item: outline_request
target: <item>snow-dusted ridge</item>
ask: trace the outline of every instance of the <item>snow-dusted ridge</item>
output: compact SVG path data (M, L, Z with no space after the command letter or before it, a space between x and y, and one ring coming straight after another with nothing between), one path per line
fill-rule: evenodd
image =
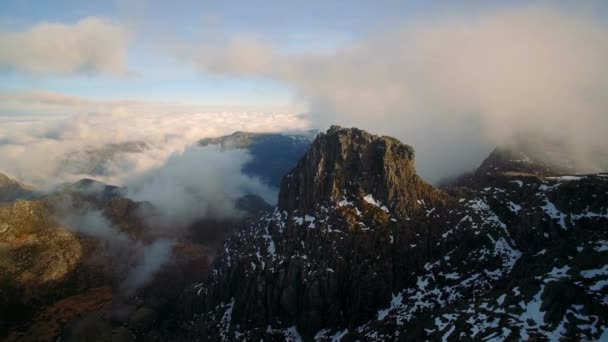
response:
M404 194L399 205L379 199L382 191L354 186L320 199L310 206L300 206L295 196L289 197L291 210L278 207L230 238L216 262L211 278L196 288L207 303L199 317L191 323L192 327L205 326L204 334L221 335L213 326L229 314L232 319L225 331L231 334L226 340L255 340L264 339L332 341L350 340L379 341L406 339L437 341L452 341L469 338L488 341L539 339L544 340L597 340L603 337L608 326L608 185L605 178L592 175L553 178L498 174L464 190L458 189L448 195L435 192L412 178L412 190Z

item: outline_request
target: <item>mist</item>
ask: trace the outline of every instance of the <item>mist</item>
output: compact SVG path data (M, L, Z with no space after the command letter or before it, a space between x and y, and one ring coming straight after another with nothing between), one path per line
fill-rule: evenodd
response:
M128 235L115 228L113 224L108 220L100 210L89 208L76 208L70 199L66 198L62 198L61 202L55 205L57 219L60 224L73 232L100 239L109 243L112 248L122 248L130 239Z
M91 178L108 184L126 187L125 196L135 201L148 203L141 207L139 215L145 224L144 238L122 232L97 206L85 203L76 203L68 196L61 196L53 201L56 221L72 232L93 238L103 256L113 260L112 272L122 278L121 290L126 296L147 285L157 272L173 261L173 246L184 237L190 225L199 220L237 218L243 214L235 207L235 200L246 194L257 194L270 203L276 202L277 189L272 189L257 179L243 174L242 168L251 158L245 150L223 151L198 145L199 139L230 134L237 130L257 132L276 132L309 127L307 121L296 115L287 113L239 112L199 112L197 107L154 103L142 103L102 102L51 93L22 93L21 101L3 102L12 108L0 108L0 172L34 185L38 190L51 193L65 183L71 183L83 178ZM93 195L103 185L93 183L92 188L83 189L82 195ZM93 174L79 171L96 170L103 160L103 172ZM14 110L17 114L31 111L33 115L9 115ZM40 112L41 104L45 111Z
M171 51L179 61L197 67L203 72L275 79L295 88L298 97L307 101L313 125L324 128L333 123L345 126L355 126L377 133L394 136L415 147L419 173L432 182L476 167L494 146L511 144L518 137L549 137L565 143L564 151L583 168L592 168L597 155L607 150L608 109L608 77L605 62L608 58L608 21L586 9L543 3L532 5L519 5L431 16L423 16L356 38L332 51L321 53L289 52L254 32L225 33L206 41L196 48L171 46Z
M222 219L237 217L241 214L235 207L235 202L238 198L248 194L255 194L263 198L267 202L272 204L276 203L277 189L273 189L256 178L245 175L242 171L243 165L247 163L251 157L246 150L234 150L222 151L214 146L204 147L193 145L181 152L171 155L166 163L143 174L126 180L125 184L128 190L127 196L136 201L145 201L151 203L156 210L150 219L152 225L177 229L183 229L197 220L205 218Z
M98 249L94 254L89 256L87 262L96 262L107 263L110 259L113 265L111 271L115 277L121 280L121 288L124 295L131 295L138 289L146 285L161 268L171 260L171 253L175 240L163 238L147 242L140 241L122 231L107 218L102 211L89 205L78 205L70 196L63 196L54 203L55 208L54 215L61 226L75 233L94 238Z
M173 245L175 241L167 239L159 239L145 246L140 243L135 244L135 248L139 262L135 268L130 273L123 283L123 290L128 294L132 293L136 290L147 284L161 267L168 263L170 259Z
M126 192L125 196L137 202L145 202L150 205L140 206L138 214L145 223L144 238L133 236L122 231L106 217L101 210L89 204L77 203L69 195L61 196L53 202L57 221L70 231L94 238L103 252L100 254L117 262L112 272L124 278L121 282L121 290L123 294L130 295L147 284L162 267L172 262L172 249L178 240L186 236L191 225L200 220L207 219L217 220L238 218L244 214L235 207L235 201L242 196L249 194L256 194L272 205L276 201L277 191L256 178L245 175L242 171L243 165L249 161L251 157L246 150L235 150L223 151L213 146L203 147L196 144L187 147L181 152L176 152L169 156L165 163L140 174L131 175L125 179ZM84 195L94 195L101 185L93 183L93 188L85 190ZM91 257L99 259L99 255Z

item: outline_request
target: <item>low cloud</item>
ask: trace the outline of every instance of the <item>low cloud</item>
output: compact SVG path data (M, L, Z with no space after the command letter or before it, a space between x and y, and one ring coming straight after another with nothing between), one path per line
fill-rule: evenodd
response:
M115 228L111 222L105 217L101 211L88 208L83 208L77 209L69 198L63 198L61 202L57 203L56 210L57 218L62 225L74 232L97 238L110 243L113 248L119 248L128 242L131 239L124 233Z
M56 203L55 216L59 223L68 230L94 238L100 250L96 250L89 261L105 263L109 260L120 261L111 268L111 272L121 281L121 287L127 294L131 294L136 290L146 285L160 269L164 265L170 262L172 250L175 240L160 238L148 243L137 240L118 229L100 210L90 207L79 207L68 197L63 197L61 201Z
M135 244L136 251L138 252L138 258L139 262L126 279L123 284L123 289L128 293L132 293L136 290L147 284L161 267L168 263L172 253L172 248L175 242L167 239L159 239L147 245Z
M127 196L136 201L149 202L139 214L146 221L146 239L137 239L121 231L96 208L79 206L67 199L58 203L63 205L57 210L58 221L74 232L93 237L102 243L105 254L114 260L130 260L113 267L124 275L123 290L130 293L146 284L160 268L170 262L175 239L181 238L190 224L205 218L219 219L234 218L241 214L235 207L235 200L245 194L256 194L273 204L277 191L242 173L242 167L250 158L246 151L238 150L221 152L213 147L197 146L199 139L230 134L235 131L270 132L308 128L308 122L301 117L290 113L241 112L227 111L205 112L193 105L124 101L99 102L55 93L34 92L30 93L3 93L10 103L19 104L21 111L32 111L32 115L5 115L0 107L0 172L25 181L41 189L53 189L59 184L92 177L102 182L127 187ZM57 107L57 113L48 113L48 106ZM43 113L36 107L43 103ZM64 109L68 114L59 114ZM92 172L100 172L93 177Z
M127 67L127 49L130 33L123 27L111 21L102 18L90 17L73 24L41 23L31 27L24 31L0 31L0 70L20 72L37 75L107 74L117 76L124 76L130 73Z
M243 165L249 161L250 157L245 150L220 151L217 147L204 147L193 145L182 152L171 155L165 164L126 181L129 197L136 201L145 201L151 203L155 209L155 213L150 213L146 215L150 224L177 229L183 229L197 220L204 218L219 219L238 217L240 213L235 206L235 200L247 194L255 194L260 196L270 203L275 203L277 192L257 179L246 175L242 172Z
M83 171L95 169L102 165L104 172L94 175L97 180L118 185L165 164L170 156L182 153L199 139L230 134L235 131L270 132L307 128L309 123L306 119L286 111L259 111L211 110L203 105L120 100L110 101L98 101L62 94L42 92L0 92L2 99L0 106L0 172L27 182L43 189L50 189L63 182L72 182L92 175Z
M34 110L31 116L0 115L0 171L35 185L40 189L52 189L63 182L72 182L91 175L76 170L99 170L103 164L103 172L93 178L104 182L127 187L127 196L134 200L148 202L139 214L146 222L145 239L135 237L122 231L97 208L83 203L74 203L67 195L56 201L56 219L65 227L77 233L92 237L100 244L104 255L112 260L128 260L112 268L123 278L122 289L129 294L147 284L158 270L172 261L173 246L191 224L205 218L220 219L237 217L240 213L233 202L242 195L253 193L272 203L276 200L276 192L256 179L242 173L242 167L250 158L246 151L240 150L222 152L212 147L197 146L199 139L230 134L237 130L260 132L307 128L308 122L293 114L253 112L199 112L196 107L157 103L113 101L105 103L54 93L28 93L21 96L6 97L29 108L39 103L51 103L59 108L81 111L88 106L93 112L80 114L56 115ZM93 191L100 185L93 184Z
M300 96L308 101L313 122L321 128L336 123L347 126L357 126L379 133L393 135L416 148L420 174L433 181L475 167L493 146L508 144L519 136L547 136L565 142L565 151L582 165L592 163L596 151L605 151L608 144L605 132L608 127L608 97L604 96L608 88L608 75L605 66L608 55L608 26L604 18L584 10L547 5L514 5L482 11L420 18L381 32L376 32L326 54L289 54L260 37L250 34L234 36L230 39L210 41L197 49L187 48L173 50L178 59L213 73L264 77L280 80L292 86Z

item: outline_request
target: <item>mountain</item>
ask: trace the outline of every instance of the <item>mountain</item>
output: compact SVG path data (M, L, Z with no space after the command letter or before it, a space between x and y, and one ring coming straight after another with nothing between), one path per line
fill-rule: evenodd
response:
M0 337L10 327L23 321L39 307L72 292L86 282L88 287L94 284L85 274L80 266L85 254L84 247L85 242L72 232L64 228L54 220L50 203L40 200L18 201L0 206L0 305L3 309L0 314Z
M605 174L555 176L531 170L542 170L546 166L529 159L527 169L513 170L511 161L515 152L494 151L482 164L471 181L440 190L423 181L415 172L413 148L393 138L376 136L360 130L334 126L318 136L293 170L282 179L278 206L226 240L208 279L194 286L182 296L183 323L178 339L236 341L264 340L369 341L404 340L606 340L608 336L608 178Z
M60 186L54 191L61 192L77 193L84 196L96 198L102 200L110 200L114 198L124 197L127 189L107 184L91 179L85 178L73 183Z
M199 141L200 146L219 146L222 150L239 149L246 149L250 154L252 159L244 165L243 172L250 176L255 176L260 178L267 184L274 187L279 187L282 178L297 162L305 152L316 134L316 130L291 133L262 133L236 132L230 135L214 138L207 138Z
M36 192L33 188L18 181L10 178L4 174L0 173L0 203L6 202L10 202L19 199L27 199L32 198L36 196Z
M131 238L134 244L144 244L153 241L144 222L139 215L140 209L146 206L118 196L120 188L115 187L91 180L82 180L49 194L39 196L35 199L14 201L0 205L0 308L0 339L15 340L53 340L60 335L68 323L91 312L95 312L113 302L120 302L120 285L131 270L136 267L140 257L136 246L129 245L127 239ZM175 270L196 256L190 257L178 251L185 244L177 243L175 253L183 255L176 263ZM105 237L99 227L107 224L113 227ZM186 284L198 278L190 277L181 284ZM173 276L173 283L180 283L179 277Z
M94 341L111 340L293 341L484 340L605 340L608 336L608 174L596 173L576 174L574 158L560 158L566 167L556 167L556 154L514 145L497 147L474 172L439 190L416 175L414 149L393 138L373 135L359 129L334 126L308 143L291 165L284 165L277 207L269 207L261 198L249 194L234 203L248 215L227 219L201 219L176 237L150 226L157 214L152 204L125 199L125 189L86 179L60 187L51 193L0 204L0 320L0 337L9 341L30 340ZM173 239L168 258L145 285L132 291L124 287L130 274L158 258L149 247L166 238ZM238 133L212 141L222 149L251 147L260 138L267 153L295 144L288 139Z
M170 316L181 293L187 286L204 278L210 262L228 234L244 224L251 216L270 208L259 196L247 195L237 200L236 205L245 215L232 218L218 219L204 218L194 223L178 236L159 236L160 231L149 226L157 213L151 203L135 202L125 197L126 189L89 179L82 179L74 183L60 186L50 193L38 195L35 199L18 200L0 204L0 313L0 340L14 341L29 340L54 340L60 337L64 341L99 340L115 340L130 341L149 332L157 320ZM154 249L147 248L164 239L173 240L167 259L162 268L151 274L151 279L134 290L125 288L130 276L146 269L147 261L154 262Z
M529 136L517 136L510 142L494 149L477 170L475 176L481 177L498 172L506 172L544 176L552 176L593 173L608 171L608 155L597 150L592 160L588 160L586 154L572 149L566 142L541 136L527 135Z

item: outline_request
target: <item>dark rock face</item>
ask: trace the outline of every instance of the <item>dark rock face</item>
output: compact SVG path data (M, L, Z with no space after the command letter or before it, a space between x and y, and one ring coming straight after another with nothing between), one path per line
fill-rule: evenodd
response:
M321 132L294 170L283 179L278 204L279 209L290 211L298 210L302 213L310 212L319 203L339 203L344 197L344 193L362 197L369 194L392 209L397 208L403 215L408 208L419 207L418 201L436 191L416 175L414 165L414 151L412 147L404 144L393 138L375 136L358 129L347 129L332 125L325 135Z
M264 201L264 199L257 195L252 194L248 194L241 197L236 200L235 205L236 208L245 212L251 215L259 214L261 212L268 211L273 209L271 205Z
M423 182L414 172L412 149L391 138L373 136L360 130L332 127L327 133L319 136L295 169L284 178L278 207L235 234L226 242L208 280L193 287L183 298L182 307L195 314L183 326L184 338L216 340L357 340L374 341L397 340L517 340L602 339L608 322L608 178L603 175L548 177L542 175L495 170L490 177L479 178L465 187L447 189L446 194Z

